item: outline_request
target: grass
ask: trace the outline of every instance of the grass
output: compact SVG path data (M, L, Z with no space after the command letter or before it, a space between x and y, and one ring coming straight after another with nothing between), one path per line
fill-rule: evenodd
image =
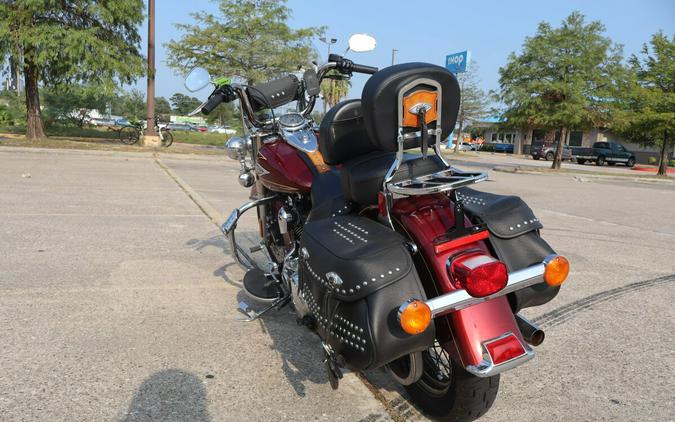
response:
M650 174L638 174L620 173L597 171L581 171L573 169L567 169L563 168L555 170L550 168L536 167L521 167L517 166L513 167L509 166L494 167L495 171L510 173L528 173L532 174L536 173L541 174L572 174L582 176L589 176L616 177L638 179L642 179L663 180L664 176L658 176Z
M74 141L119 141L119 131L110 129L107 127L82 127L51 126L44 129L49 138L64 138ZM230 136L224 134L181 131L173 131L174 142L198 145L215 146L223 146ZM16 125L18 126L0 126L0 133L16 135L24 135L26 130L25 126Z

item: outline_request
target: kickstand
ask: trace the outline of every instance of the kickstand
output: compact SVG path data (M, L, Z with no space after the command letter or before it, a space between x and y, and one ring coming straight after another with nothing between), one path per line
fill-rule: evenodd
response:
M246 303L242 301L239 304L238 310L248 317L248 319L244 319L240 321L247 322L251 322L259 318L270 310L275 308L279 309L288 303L290 299L290 296L285 296L277 299L264 309L258 313L254 310Z
M330 385L333 390L337 390L339 386L339 380L343 378L343 374L336 360L335 355L331 347L322 341L322 345L324 350L324 360L323 362L326 368L329 381Z

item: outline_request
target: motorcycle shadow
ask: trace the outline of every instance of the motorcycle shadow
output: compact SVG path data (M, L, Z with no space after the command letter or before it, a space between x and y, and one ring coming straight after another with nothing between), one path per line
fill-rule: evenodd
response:
M328 384L328 378L323 363L323 353L319 338L316 334L305 327L297 324L295 313L291 308L287 306L278 311L272 310L250 324L259 324L264 333L268 335L272 342L269 346L270 350L276 353L281 361L281 370L298 397L306 397L308 383L320 385ZM237 301L244 301L257 311L263 310L266 305L254 302L241 290L237 295Z
M176 369L171 369L158 372L145 379L136 392L125 416L122 421L126 422L149 421L185 421L208 422L212 420L207 409L207 399L206 390L200 378L191 373Z

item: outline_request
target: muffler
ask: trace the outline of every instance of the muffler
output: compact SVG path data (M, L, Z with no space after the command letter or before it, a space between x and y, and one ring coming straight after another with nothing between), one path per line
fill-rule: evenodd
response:
M516 313L515 318L518 326L524 338L527 343L533 346L537 346L543 343L545 336L544 331L534 324L522 316Z

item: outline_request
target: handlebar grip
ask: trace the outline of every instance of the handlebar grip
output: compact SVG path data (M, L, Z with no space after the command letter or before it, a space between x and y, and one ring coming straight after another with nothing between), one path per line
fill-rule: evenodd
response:
M364 65L354 63L352 69L353 72L368 74L372 74L376 73L379 69L375 67Z
M224 99L224 95L221 93L217 92L212 95L201 109L202 113L207 115L215 109Z
M287 76L256 85L247 88L247 93L255 110L256 111L269 108L275 108L293 101L297 99L300 87L299 79L293 75L287 75Z

